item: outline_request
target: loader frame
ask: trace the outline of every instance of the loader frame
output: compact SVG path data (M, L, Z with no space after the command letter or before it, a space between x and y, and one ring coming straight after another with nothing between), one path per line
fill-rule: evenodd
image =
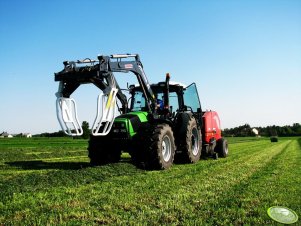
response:
M55 73L55 80L60 82L59 88L56 94L57 98L57 117L64 132L69 135L78 136L82 134L82 130L77 115L76 103L70 96L80 85L85 84L92 83L102 91L98 98L97 110L97 114L93 125L92 134L96 136L107 135L111 129L115 116L116 97L119 100L122 106L119 110L122 115L129 112L127 98L122 92L114 76L113 72L132 72L136 77L146 99L148 113L156 114L156 99L143 69L143 67L138 54L114 54L116 55L105 56L101 55L95 60L87 59L75 61L63 61L64 68L61 72Z

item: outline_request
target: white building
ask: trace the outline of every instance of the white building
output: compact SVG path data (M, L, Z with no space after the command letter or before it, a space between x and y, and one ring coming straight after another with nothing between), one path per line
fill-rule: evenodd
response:
M6 132L3 132L0 134L0 138L11 138L14 137L10 134Z
M259 135L259 131L255 128L253 128L252 131L257 137Z
M32 134L30 133L22 133L22 137L31 138L32 138Z

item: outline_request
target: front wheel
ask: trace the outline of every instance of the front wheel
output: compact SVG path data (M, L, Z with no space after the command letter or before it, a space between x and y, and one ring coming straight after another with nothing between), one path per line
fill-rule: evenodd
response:
M169 162L171 159L172 154L174 150L173 151L172 143L172 139L171 141L172 137L169 135L167 134L166 133L162 139L161 146L161 151L162 157L164 162Z
M92 136L91 134L88 147L88 156L90 159L90 164L95 166L96 165L102 165L110 163L115 163L119 162L121 155L121 150L114 146L112 141L107 137L97 136Z
M171 167L173 163L175 152L175 143L173 134L172 130L170 126L166 124L162 124L157 126L152 137L153 141L151 153L151 157L150 162L154 163L150 165L152 165L154 169L167 169Z
M173 163L175 152L175 143L172 128L167 124L160 124L156 125L150 125L145 131L141 140L144 143L141 143L141 147L143 147L143 152L142 152L144 156L142 157L145 167L150 170L158 170L167 169L171 167Z

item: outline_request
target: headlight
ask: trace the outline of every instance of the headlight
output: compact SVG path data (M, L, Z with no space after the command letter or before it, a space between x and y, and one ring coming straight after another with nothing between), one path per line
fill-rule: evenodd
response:
M127 131L125 124L126 123L122 123L118 122L116 123L114 123L113 128L114 129L112 129L114 133L126 133Z

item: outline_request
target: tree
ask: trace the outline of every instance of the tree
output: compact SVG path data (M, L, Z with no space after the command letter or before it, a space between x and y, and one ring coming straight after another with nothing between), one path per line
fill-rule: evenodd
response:
M82 138L87 139L88 139L90 134L89 123L87 121L83 121L82 123L82 127L83 131Z
M298 123L294 123L292 127L292 129L295 135L300 136L301 134L301 125Z
M276 125L264 127L258 127L259 134L262 136L283 136L281 137L288 136L301 136L301 124L299 123L295 123L291 126L290 125L282 126L276 126ZM241 126L233 128L227 129L227 128L222 131L223 132L223 136L232 136L239 137L250 136L254 136L251 131L252 131L250 125L246 124Z

